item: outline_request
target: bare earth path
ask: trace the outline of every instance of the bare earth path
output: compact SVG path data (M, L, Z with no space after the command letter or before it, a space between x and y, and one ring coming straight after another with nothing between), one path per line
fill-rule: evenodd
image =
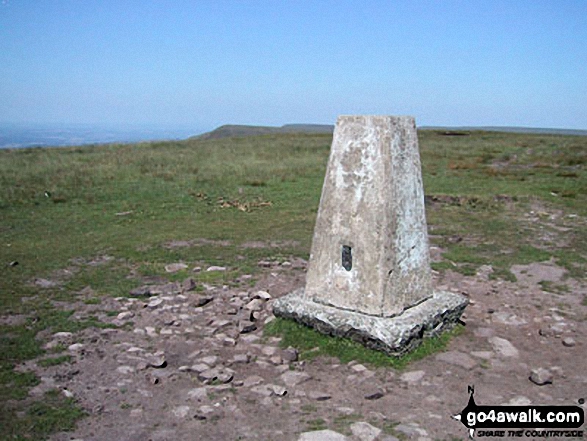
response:
M513 283L488 279L491 269L484 266L474 278L447 271L435 284L468 295L471 302L465 313L466 330L450 342L447 351L410 364L403 372L354 363L342 364L336 359L319 358L310 362L296 361L296 352L278 347L278 339L262 337L264 323L271 319L272 300L304 285L305 262L293 260L289 265L275 265L267 270L254 288L248 287L245 275L238 288L207 286L203 292L196 292L190 282L151 285L150 297L104 299L100 305L85 305L83 290L76 303L62 306L75 311L75 318L101 311L100 320L126 326L116 329L87 329L75 335L57 334L48 337L49 345L66 344L74 362L42 369L30 361L23 369L33 369L43 380L31 393L36 394L57 387L76 398L89 415L72 432L55 434L51 440L297 440L303 432L328 428L355 440L413 439L420 440L466 439L465 427L450 417L467 405L467 385L475 385L477 404L577 404L580 398L587 398L587 376L585 358L587 322L586 285L570 278L563 282L571 289L562 295L543 291L539 281L559 281L565 271L549 263L513 267L519 282ZM546 368L541 376L548 384L538 385L529 379L533 369Z

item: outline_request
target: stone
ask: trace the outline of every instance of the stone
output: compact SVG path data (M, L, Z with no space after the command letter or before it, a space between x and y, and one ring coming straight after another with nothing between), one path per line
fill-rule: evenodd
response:
M193 291L196 287L197 285L194 279L190 277L184 280L181 285L182 290L186 292Z
M220 266L211 266L206 269L207 272L219 271L218 272L226 271L226 267Z
M133 289L128 293L133 297L147 297L152 295L151 292L151 286L145 285L146 286L141 286Z
M218 356L214 355L209 355L211 356L206 356L201 358L199 361L211 367L217 364L218 360Z
M132 367L127 365L124 365L117 367L116 371L121 374L126 375L130 374L135 372L135 369Z
M294 362L298 360L299 355L298 350L292 347L287 347L289 348L284 349L281 354L282 359L287 362Z
M188 268L188 265L181 263L173 263L171 264L165 265L165 270L167 273L171 273L180 272L178 271L184 270Z
M203 382L207 384L208 384L212 382L217 379L220 373L220 371L216 369L208 369L198 373L198 379Z
M495 354L491 351L472 351L470 354L474 357L480 358L486 360L490 360L494 355Z
M251 391L258 394L263 396L268 397L272 396L274 394L273 387L275 385L268 385L260 384L262 385L257 385L250 388Z
M77 343L70 345L68 348L69 351L76 352L81 351L85 348L84 344L78 343Z
M576 344L575 340L571 337L566 337L562 339L562 344L566 347L574 347Z
M394 431L403 434L409 438L417 436L424 437L428 435L427 431L420 427L416 424L411 423L409 424L400 424L394 427Z
M201 295L197 297L195 301L195 306L197 307L201 307L208 304L209 303L213 300L213 297L211 296L207 296Z
M551 371L547 369L543 368L532 369L529 379L535 384L540 386L553 383L553 375Z
M383 391L379 390L375 390L373 391L367 392L364 396L365 399L370 400L376 400L382 398L384 395Z
M246 309L252 311L260 311L263 309L264 305L264 301L260 299L253 299L243 307Z
M287 393L287 391L285 387L278 385L271 385L271 389L276 396L285 396Z
M456 351L450 351L441 353L436 356L436 360L444 362L448 364L455 365L463 368L469 370L475 367L477 363L474 359L467 354L462 352Z
M188 415L190 411L190 407L185 405L181 406L179 406L174 408L172 411L173 415L178 418L184 418Z
M414 371L410 371L405 373L400 376L400 380L412 384L419 382L425 375L425 371L421 370L418 370Z
M243 386L246 387L252 387L260 384L264 382L263 378L257 375L253 375L248 377L243 381Z
M273 297L266 291L260 290L255 293L253 297L255 299L260 299L266 301L270 300Z
M158 368L163 368L167 366L167 362L164 354L160 352L157 352L147 358L147 362L149 367Z
M287 371L280 376L281 380L289 387L294 387L308 380L312 377L310 375L304 372L292 371Z
M361 441L374 441L378 437L382 430L366 422L357 422L350 425L351 431L356 438Z
M251 321L247 320L240 320L239 323L239 332L242 333L248 333L253 331L257 329L257 327L255 323Z
M300 438L299 436L298 441L347 441L348 439L347 437L337 432L327 429L321 430L301 433Z
M351 369L355 371L356 372L363 372L367 370L367 369L364 365L360 364L355 364L351 366Z
M498 336L489 338L489 342L493 347L494 351L504 357L515 358L519 357L519 351L507 340Z
M154 309L161 305L163 303L163 299L161 298L154 298L145 306L150 309Z
M198 420L205 420L210 417L216 412L214 407L208 405L204 405L199 408L196 412L194 418Z
M36 278L34 284L42 288L50 288L54 287L58 285L56 282L46 279L42 278L38 278L37 280Z
M134 317L134 313L130 311L125 311L118 314L117 317L118 320L126 320L131 318Z
M315 390L311 390L308 394L308 397L313 400L320 401L325 401L330 399L331 395L327 393Z

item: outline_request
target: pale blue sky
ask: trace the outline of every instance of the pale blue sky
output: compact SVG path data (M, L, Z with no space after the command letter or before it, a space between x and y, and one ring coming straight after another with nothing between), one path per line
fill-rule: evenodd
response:
M264 1L46 0L0 0L0 122L155 124L209 129L224 123L279 125L287 123L334 123L338 114L414 114L419 125L498 125L587 129L587 0L390 1L299 1L271 0Z

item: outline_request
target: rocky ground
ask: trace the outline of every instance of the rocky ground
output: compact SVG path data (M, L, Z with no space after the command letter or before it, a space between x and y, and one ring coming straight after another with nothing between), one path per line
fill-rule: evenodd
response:
M271 302L304 284L305 261L295 259L281 264L262 262L264 276L251 288L248 275L240 276L237 287L205 286L202 292L189 277L182 283L170 283L161 278L143 279L129 298L105 298L97 306L83 301L93 296L89 287L79 293L76 302L59 305L75 311L74 318L96 315L104 322L119 326L115 329L86 329L76 334L60 333L44 336L47 348L65 344L73 362L42 368L33 360L20 368L37 372L42 381L30 394L42 395L45 390L57 388L75 399L88 414L73 432L55 434L51 440L331 440L446 440L467 438L465 427L450 417L464 408L468 402L467 385L475 385L476 404L576 404L587 396L587 375L585 359L587 316L586 283L564 278L564 270L550 262L513 267L518 283L490 279L491 267L482 267L475 277L467 277L451 271L435 276L438 288L465 294L471 301L464 315L465 331L451 341L447 351L413 363L401 372L353 362L344 365L332 357L300 362L296 349L279 347L279 338L263 338L263 327L273 319ZM566 285L569 291L557 294L543 290L544 281ZM169 272L182 268L170 264Z

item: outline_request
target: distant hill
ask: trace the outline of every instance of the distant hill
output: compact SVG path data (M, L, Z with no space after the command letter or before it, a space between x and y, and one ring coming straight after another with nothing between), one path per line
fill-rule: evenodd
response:
M270 126L230 125L223 125L209 132L189 138L202 140L215 139L230 137L242 137L286 133L317 133L332 134L334 129L334 125L308 124L287 124L280 127ZM560 129L546 128L508 127L481 126L479 127L445 127L423 126L417 129L422 130L455 131L490 131L514 133L565 135L587 136L587 130Z
M230 137L242 137L264 135L269 134L292 133L319 133L332 134L334 129L334 125L304 124L288 124L280 127L268 126L231 125L223 125L211 131L191 138L201 140L216 139Z
M475 127L471 126L455 127L444 127L422 126L417 128L421 130L456 131L490 131L495 132L518 133L536 134L559 135L564 135L587 136L587 130L566 129L546 128L517 127L483 126L479 126Z

